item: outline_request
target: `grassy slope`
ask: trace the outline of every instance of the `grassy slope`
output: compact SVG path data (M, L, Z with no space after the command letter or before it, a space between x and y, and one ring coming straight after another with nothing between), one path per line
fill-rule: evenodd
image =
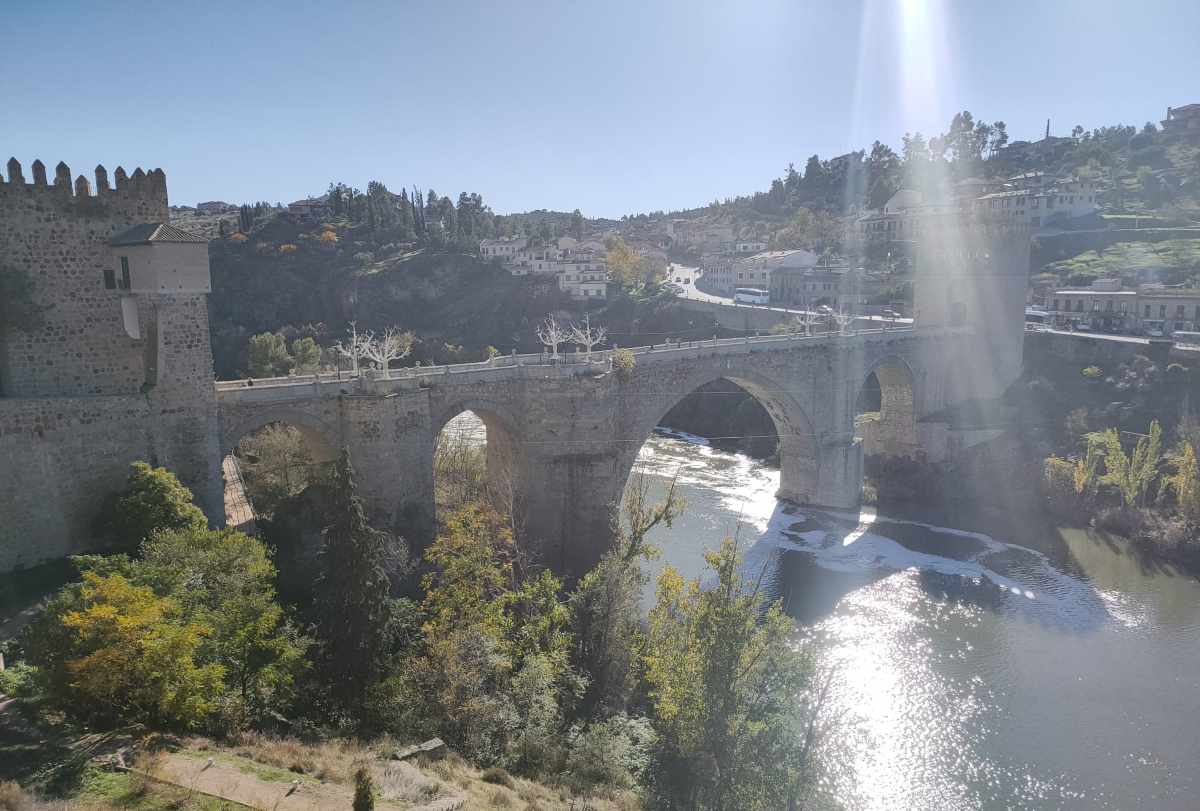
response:
M1177 239L1158 242L1121 242L1101 250L1089 250L1068 259L1051 263L1044 268L1046 272L1054 273L1065 279L1073 275L1100 277L1118 275L1131 279L1140 270L1162 269L1168 271L1181 271L1200 270L1200 239Z

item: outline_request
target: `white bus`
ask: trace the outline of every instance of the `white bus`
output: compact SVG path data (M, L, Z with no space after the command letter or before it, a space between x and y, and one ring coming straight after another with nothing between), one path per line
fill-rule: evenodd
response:
M735 288L734 302L754 304L768 304L770 299L769 291L756 288Z

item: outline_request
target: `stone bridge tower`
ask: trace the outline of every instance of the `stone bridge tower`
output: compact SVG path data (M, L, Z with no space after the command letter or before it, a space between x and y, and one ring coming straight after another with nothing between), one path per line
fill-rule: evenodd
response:
M1028 281L1031 233L1029 224L1016 218L996 217L982 211L956 211L926 215L918 224L914 282L914 317L919 330L951 329L954 337L935 349L939 357L926 359L925 367L941 370L937 401L945 407L969 400L996 398L1021 375L1024 334L1024 313Z
M112 184L104 167L96 167L93 184L60 162L50 180L41 161L33 162L30 181L14 158L0 181L0 272L9 291L26 290L24 312L34 311L33 321L0 323L0 539L0 570L78 551L91 542L91 522L103 497L121 485L131 461L144 460L174 469L213 519L222 514L207 300L209 282L206 240L170 227L165 173L115 170Z

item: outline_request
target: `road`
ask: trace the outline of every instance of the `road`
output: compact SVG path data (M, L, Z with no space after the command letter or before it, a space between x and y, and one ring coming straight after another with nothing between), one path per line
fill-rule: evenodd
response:
M671 263L669 267L669 280L679 285L682 289L681 298L723 305L743 307L750 306L780 312L801 314L805 312L802 308L793 308L778 306L769 306L738 304L732 298L709 293L699 290L697 284L703 273L702 269ZM912 321L905 318L893 319L872 315L856 315L857 320L877 322L885 322L898 325L911 325Z

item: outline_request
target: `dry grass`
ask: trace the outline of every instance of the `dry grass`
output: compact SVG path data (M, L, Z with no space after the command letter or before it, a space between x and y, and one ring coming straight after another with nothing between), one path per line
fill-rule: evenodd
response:
M388 759L397 747L395 742L385 738L368 745L357 741L339 739L310 744L297 740L250 733L242 736L230 747L218 746L202 739L194 739L187 747L194 750L210 748L215 752L225 751L265 766L310 776L323 781L352 786L354 772L362 765L370 765L380 800L400 807L419 806L443 797L463 796L469 809L503 809L507 811L584 811L637 811L642 805L632 792L621 792L603 797L587 797L574 795L564 787L545 784L510 775L498 769L480 770L452 751L439 758L420 756L409 761L395 761Z

